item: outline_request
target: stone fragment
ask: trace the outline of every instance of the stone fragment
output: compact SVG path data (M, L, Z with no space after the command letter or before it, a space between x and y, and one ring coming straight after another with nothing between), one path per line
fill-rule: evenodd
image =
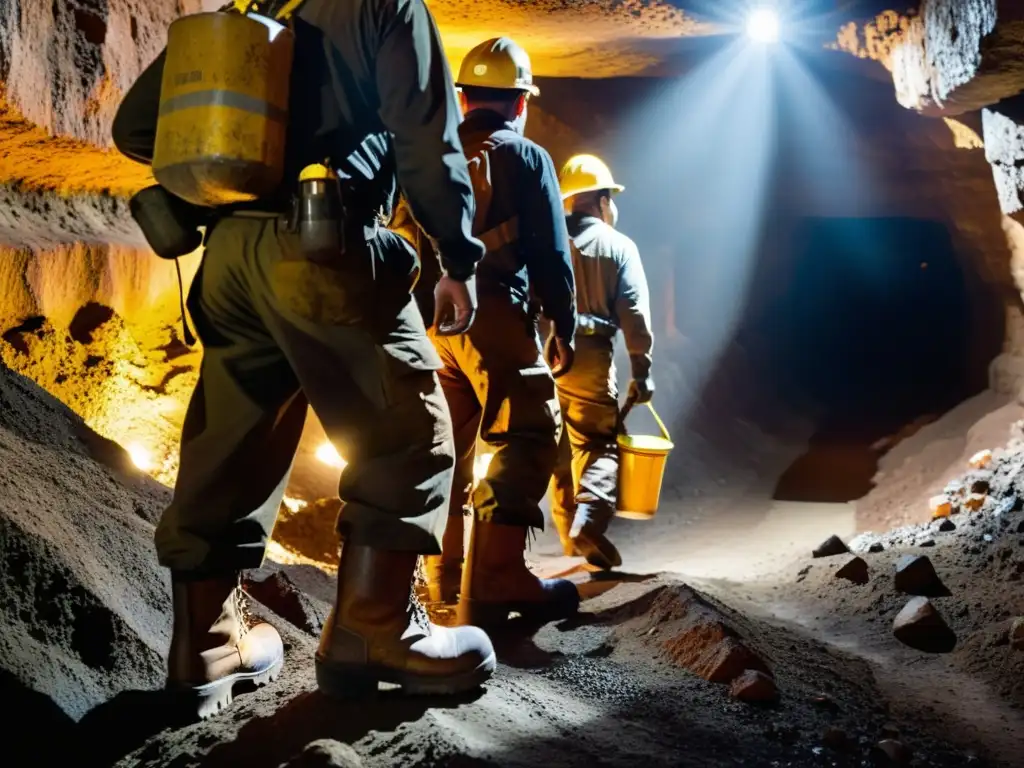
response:
M976 469L980 469L985 467L991 462L993 455L991 450L986 449L974 454L969 461L970 466Z
M745 645L733 637L726 637L703 653L691 667L693 672L709 682L728 683L740 676L747 669L759 668L766 669L764 663Z
M891 739L898 740L901 734L898 725L892 722L887 722L881 727L880 732L882 739Z
M963 500L962 507L968 511L977 511L981 509L987 497L982 494L974 494L972 493Z
M956 525L952 521L948 519L942 520L937 529L941 532L951 532L956 530Z
M1024 617L1018 617L1012 622L1009 634L1009 640L1011 648L1018 651L1024 651Z
M938 576L928 556L904 555L897 561L894 581L896 589L906 594L920 596L937 597L950 595L947 589Z
M755 670L746 670L733 681L730 688L730 695L735 699L749 703L770 703L777 700L779 694L776 684L772 678L762 672Z
M301 753L279 768L361 768L363 763L357 752L349 745L330 739L321 739L308 744Z
M812 697L811 701L818 708L834 713L839 712L839 707L835 700L832 697L825 693L820 693Z
M836 572L835 577L840 579L844 579L854 583L863 585L869 583L869 570L866 561L861 558L856 556L851 559Z
M924 548L935 547L935 539L929 538L918 543L918 546Z
M1024 520L1021 520L1018 524L1016 530L1017 533L1024 533Z
M244 581L244 590L256 600L297 627L314 636L319 636L328 613L330 606L311 597L299 589L288 575L280 571L266 569L249 574Z
M932 518L939 518L948 517L952 512L952 504L949 498L944 494L932 497L929 501L929 508Z
M879 742L871 752L872 760L876 766L893 767L910 765L912 758L912 753L906 745L896 739L886 739Z
M876 542L871 544L869 548L869 553L878 553L884 551L884 545L880 542Z
M852 742L846 732L841 729L834 727L830 727L824 733L822 739L822 744L827 748L835 751L842 752L849 750L852 746Z
M928 653L949 653L955 648L957 640L956 636L931 602L926 597L915 597L909 601L895 619L892 632L899 641L916 650Z
M837 536L831 536L817 548L812 553L814 558L829 557L850 552L845 543Z

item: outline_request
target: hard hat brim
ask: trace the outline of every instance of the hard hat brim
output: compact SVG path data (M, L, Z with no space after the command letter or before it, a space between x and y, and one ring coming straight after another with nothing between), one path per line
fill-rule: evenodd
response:
M565 201L572 197L582 194L606 189L610 190L613 194L618 194L626 189L623 185L616 184L606 185L596 184L576 189L567 193L562 193L562 200Z
M536 85L506 86L507 87L484 85L455 81L456 88L460 90L464 88L480 88L494 90L511 90L525 92L530 94L535 97L540 96L540 89Z

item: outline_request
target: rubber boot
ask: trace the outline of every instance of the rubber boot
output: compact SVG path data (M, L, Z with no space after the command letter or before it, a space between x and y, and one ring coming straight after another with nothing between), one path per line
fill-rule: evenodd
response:
M253 619L249 613L246 599L236 576L194 581L172 577L173 629L168 664L168 688L188 691L196 696L197 716L204 719L227 707L233 701L233 688L236 683L247 682L259 686L275 680L282 669L284 658L283 643L276 629Z
M428 592L428 598L431 603L456 604L462 576L465 516L461 513L449 516L442 540L442 554L438 556L424 556L424 576Z
M325 693L336 698L353 698L374 694L380 682L400 685L407 694L452 694L475 689L491 677L496 665L495 651L485 632L475 627L443 628L432 624L411 590L417 555L411 552L394 552L347 544L342 546L336 603L324 627L316 657L317 686Z
M575 524L570 534L575 551L591 565L602 570L610 570L621 565L622 561L621 555L615 546L599 528L591 522Z
M578 611L580 600L575 584L563 579L541 580L529 570L524 559L528 531L526 527L502 525L476 519L471 535L466 567L464 571L458 613L459 624L488 627L505 623L513 611L529 621L551 621L569 617Z

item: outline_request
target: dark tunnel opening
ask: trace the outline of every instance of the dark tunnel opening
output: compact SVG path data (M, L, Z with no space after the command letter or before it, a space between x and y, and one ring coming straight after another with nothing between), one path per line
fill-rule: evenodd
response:
M971 395L971 374L964 362L971 340L971 312L965 279L947 229L939 222L907 218L807 218L798 222L793 240L792 264L787 286L758 321L771 342L770 370L793 405L813 415L816 428L808 450L779 478L774 498L795 501L845 502L861 497L871 489L879 453L874 444L910 424L936 417Z

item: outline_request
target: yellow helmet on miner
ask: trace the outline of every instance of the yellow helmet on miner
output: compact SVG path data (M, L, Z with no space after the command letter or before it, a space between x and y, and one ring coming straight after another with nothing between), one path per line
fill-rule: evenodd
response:
M460 88L471 87L506 90L519 90L535 96L539 95L539 89L533 82L532 68L529 56L523 48L507 37L499 37L483 42L472 49L462 61L456 86Z
M608 189L615 194L624 190L624 186L616 183L608 166L598 156L587 154L578 154L569 159L562 168L559 177L559 182L563 201L578 194Z

